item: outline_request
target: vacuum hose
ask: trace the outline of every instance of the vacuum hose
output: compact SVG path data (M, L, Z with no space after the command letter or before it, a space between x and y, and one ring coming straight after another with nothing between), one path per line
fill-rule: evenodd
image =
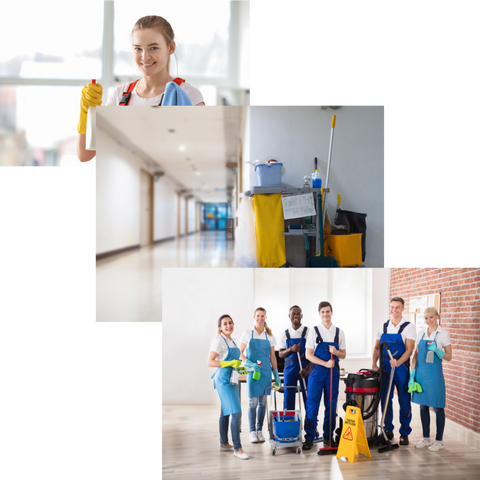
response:
M383 346L388 352L390 349L387 342L381 342L379 346L379 364L380 362L379 371L379 377L380 375L379 382L380 382L378 394L375 400L364 413L363 420L366 420L373 416L376 411L377 411L379 403L380 403L383 386Z

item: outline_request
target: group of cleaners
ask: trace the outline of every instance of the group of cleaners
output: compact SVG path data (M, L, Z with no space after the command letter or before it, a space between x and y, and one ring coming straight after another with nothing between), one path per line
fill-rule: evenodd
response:
M400 412L400 445L409 445L412 394L414 403L419 404L424 437L414 446L420 449L427 448L431 453L443 449L443 435L445 424L445 383L441 363L452 358L450 335L438 325L439 317L438 311L431 306L425 310L424 317L427 327L418 333L415 325L403 318L404 300L399 297L392 297L389 308L390 318L378 329L373 354L372 370L379 372L380 343L387 342L394 360L383 354L383 375L387 377L395 366L393 382L397 390ZM281 386L275 353L276 339L266 322L267 316L265 308L259 307L254 312L254 324L252 328L244 330L239 341L233 337L234 322L230 315L222 315L218 321L217 337L211 342L207 365L217 369L212 377L221 402L219 425L220 433L220 449L234 454L239 459L250 458L243 450L240 438L241 408L238 385L238 373L246 373L249 402L249 439L252 444L266 442L262 431L266 410L266 388L272 386L272 375L276 389ZM306 391L302 390L306 411L304 426L306 439L301 449L311 450L317 435L318 413L323 393L325 409L323 428L323 445L330 446L334 437L334 426L329 421L331 408L335 419L338 398L340 374L339 361L346 357L345 332L332 323L333 309L329 302L323 301L317 306L321 322L312 329L302 325L302 309L296 305L291 307L288 314L291 325L279 337L279 357L285 359L284 386L296 386L298 382L306 385ZM388 412L384 427L388 439L393 438L393 388L387 401L388 381L384 381L381 399L382 411L387 403ZM284 389L284 409L295 410L295 389ZM433 442L430 436L430 406L434 409L436 416L436 436ZM228 442L228 427L230 422L232 445ZM330 387L332 394L330 403Z

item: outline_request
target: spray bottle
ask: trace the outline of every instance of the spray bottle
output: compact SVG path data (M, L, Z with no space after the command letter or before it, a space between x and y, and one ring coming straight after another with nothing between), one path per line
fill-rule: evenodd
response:
M88 107L87 115L86 136L86 150L96 150L96 107ZM92 78L92 84L96 84L96 80Z
M312 187L315 188L321 188L321 183L322 183L320 175L320 172L318 171L317 164L317 157L315 157L315 170L313 174L312 175Z

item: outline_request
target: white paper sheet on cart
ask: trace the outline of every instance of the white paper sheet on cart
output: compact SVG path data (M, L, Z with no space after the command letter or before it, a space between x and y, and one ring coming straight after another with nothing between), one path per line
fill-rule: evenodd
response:
M306 217L316 215L316 211L314 203L314 199L312 194L302 194L298 195L282 196L283 214L285 220L289 219Z

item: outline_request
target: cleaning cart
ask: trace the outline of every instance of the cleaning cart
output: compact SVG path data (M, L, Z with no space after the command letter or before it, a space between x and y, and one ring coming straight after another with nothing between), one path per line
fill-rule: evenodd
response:
M276 397L276 391L274 391L274 400L275 410L268 412L268 401L267 404L267 412L269 435L270 442L272 446L271 454L275 456L277 448L292 447L296 447L296 453L300 454L302 450L303 438L303 429L301 405L300 397L298 400L299 409L291 410L285 410L281 411L277 410ZM297 386L283 386L283 388L293 388L300 396L300 388ZM265 394L274 387L270 386L265 389Z

